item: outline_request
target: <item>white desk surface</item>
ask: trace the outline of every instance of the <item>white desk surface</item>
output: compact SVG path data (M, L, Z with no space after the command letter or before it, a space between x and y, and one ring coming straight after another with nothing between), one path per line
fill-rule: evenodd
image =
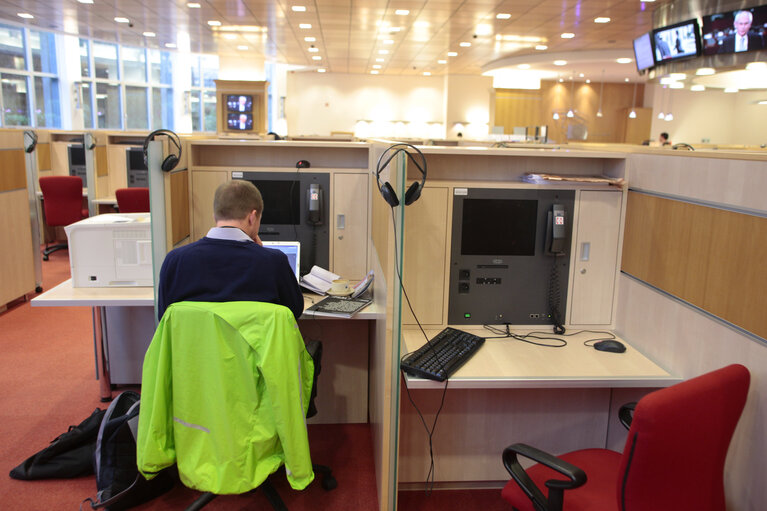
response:
M87 287L73 288L71 278L36 297L31 300L31 306L154 306L154 292L152 287ZM374 302L350 319L376 319L382 316ZM304 293L304 305L305 309L323 297L312 293ZM314 317L312 313L305 311L301 319L339 319L323 316Z
M116 205L117 201L115 196L107 196L105 197L97 198L92 201L96 204L111 205ZM36 194L37 198L42 198L42 191L38 190L37 189ZM87 197L87 188L83 188L83 197Z
M448 388L551 388L574 387L590 388L601 387L664 387L680 382L681 378L674 376L640 353L624 340L619 339L628 349L623 353L602 352L583 344L585 340L595 338L595 334L585 333L564 337L568 344L562 348L541 347L510 338L496 339L487 339L479 350L455 373L450 377ZM416 350L426 342L420 330L403 330L402 354ZM441 389L445 383L407 376L409 389ZM460 329L485 337L497 335L479 326L471 327L461 326ZM426 333L431 339L440 329L427 329Z

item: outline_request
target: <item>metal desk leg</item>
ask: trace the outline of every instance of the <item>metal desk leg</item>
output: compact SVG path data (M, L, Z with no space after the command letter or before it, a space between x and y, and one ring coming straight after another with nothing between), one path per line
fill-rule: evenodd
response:
M106 340L104 335L105 327L105 317L103 307L95 305L92 309L93 326L94 346L96 361L96 376L99 381L99 390L101 402L108 402L112 400L111 380L109 371L108 356L106 352Z

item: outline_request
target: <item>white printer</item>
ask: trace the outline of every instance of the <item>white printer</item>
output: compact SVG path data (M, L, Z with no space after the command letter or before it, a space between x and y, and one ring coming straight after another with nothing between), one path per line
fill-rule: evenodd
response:
M125 214L105 214L87 218L64 227L68 238L70 264L73 287L108 287L153 286L152 247L150 217L150 213L127 213Z

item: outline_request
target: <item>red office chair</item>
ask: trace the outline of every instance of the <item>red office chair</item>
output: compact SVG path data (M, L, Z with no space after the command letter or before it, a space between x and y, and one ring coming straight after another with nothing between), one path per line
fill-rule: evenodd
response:
M42 192L46 224L50 226L66 226L88 217L88 210L82 208L83 200L83 183L81 178L77 176L50 176L39 178L39 184ZM50 246L46 245L43 251L43 260L47 261L50 253L69 247L66 243Z
M675 511L684 510L707 511L725 511L723 474L724 464L731 438L744 406L750 382L750 372L737 363L647 395L637 403L623 454L605 449L588 449L570 452L558 458L523 444L514 444L504 449L503 462L513 479L502 489L502 495L517 511ZM517 454L539 462L525 471L517 460ZM545 484L549 489L547 499L540 489Z
M149 188L134 187L136 188L127 188L117 189L115 193L119 212L124 213L131 213L150 212Z

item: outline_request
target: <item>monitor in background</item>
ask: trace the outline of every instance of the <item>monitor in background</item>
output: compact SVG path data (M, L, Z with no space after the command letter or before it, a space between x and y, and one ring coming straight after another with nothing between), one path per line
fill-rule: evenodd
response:
M128 187L148 187L148 170L144 160L143 148L139 147L130 147L126 149L126 166Z
M300 250L301 244L297 241L264 241L263 246L265 247L279 250L287 256L289 263L295 275L297 280L300 280Z
M701 51L700 46L700 39L697 19L692 19L664 27L653 30L653 43L655 54L655 63L659 63L679 60L699 55Z
M83 183L83 187L87 187L86 159L84 146L81 144L70 144L68 147L68 153L69 175L81 177Z
M636 66L639 73L654 66L655 62L653 54L652 40L651 33L648 32L635 39L633 44Z
M227 126L229 130L234 130L249 131L253 130L253 118L252 114L248 113L227 113Z
M253 95L243 95L229 94L226 99L227 108L229 112L252 112L253 102Z
M756 7L748 8L712 14L702 17L702 37L703 51L704 55L724 54L760 50L767 47L767 4Z

